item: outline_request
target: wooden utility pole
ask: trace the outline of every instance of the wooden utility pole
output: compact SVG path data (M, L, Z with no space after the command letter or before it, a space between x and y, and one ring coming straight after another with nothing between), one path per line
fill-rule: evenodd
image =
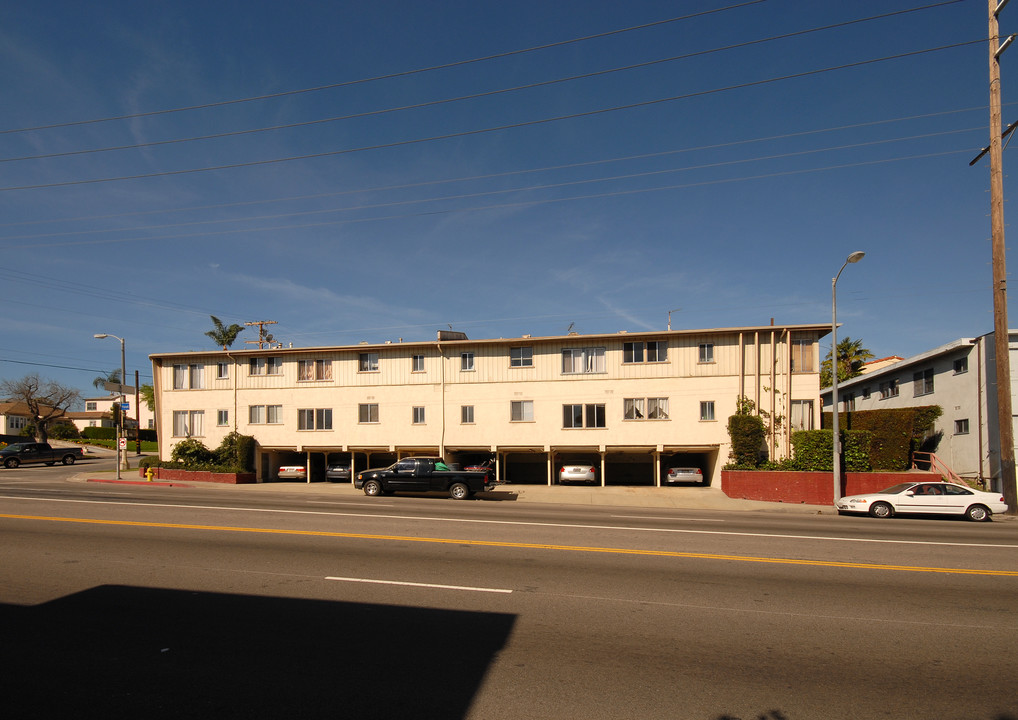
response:
M1009 332L1007 310L1007 286L1003 207L1001 93L999 57L1001 50L999 34L998 15L1008 0L988 0L989 12L989 58L990 82L989 87L990 133L992 263L996 380L996 391L998 411L1000 475L1003 495L1009 508L1009 514L1018 514L1018 486L1016 482L1009 346Z

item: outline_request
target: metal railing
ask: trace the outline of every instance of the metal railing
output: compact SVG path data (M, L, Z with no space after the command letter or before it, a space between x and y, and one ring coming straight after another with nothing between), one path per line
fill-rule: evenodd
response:
M926 469L930 471L939 473L950 482L960 485L967 486L967 483L934 453L930 452L914 451L913 457L912 469ZM926 464L926 468L919 467L920 464Z

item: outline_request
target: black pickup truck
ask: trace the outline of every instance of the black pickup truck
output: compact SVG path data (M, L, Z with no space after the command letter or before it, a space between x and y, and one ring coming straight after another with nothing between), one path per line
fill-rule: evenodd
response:
M53 448L47 443L14 443L0 450L0 463L7 468L16 468L23 464L44 463L48 465L53 465L57 462L61 462L65 465L70 465L82 458L82 450L78 448Z
M355 480L355 488L362 488L367 496L376 496L400 491L415 492L424 492L433 491L448 492L453 499L465 499L476 493L488 490L495 485L489 473L482 471L465 471L436 469L436 463L442 462L440 457L407 457L386 468L370 469L357 473Z

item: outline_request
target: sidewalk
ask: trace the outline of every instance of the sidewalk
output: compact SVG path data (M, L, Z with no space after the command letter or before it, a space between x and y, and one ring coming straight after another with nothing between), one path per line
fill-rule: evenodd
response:
M717 487L600 487L525 485L507 484L477 496L480 500L491 501L601 506L739 511L765 511L804 514L835 514L833 507L766 502L729 498ZM79 473L71 479L80 482L115 483L150 486L199 488L251 494L326 495L336 497L364 497L363 492L353 487L352 483L303 482L297 481L232 485L215 483L154 481L150 483L139 477L137 467L121 471L121 480L117 482L115 471Z

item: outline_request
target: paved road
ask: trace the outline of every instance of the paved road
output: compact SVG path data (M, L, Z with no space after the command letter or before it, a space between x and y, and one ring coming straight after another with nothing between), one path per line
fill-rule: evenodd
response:
M1018 718L1013 679L1018 676L1018 523L845 518L830 514L586 506L514 502L457 502L440 498L368 498L327 486L263 490L115 486L0 474L0 612L6 640L1 646L13 715L55 716L67 700L111 716L327 717L544 718Z

